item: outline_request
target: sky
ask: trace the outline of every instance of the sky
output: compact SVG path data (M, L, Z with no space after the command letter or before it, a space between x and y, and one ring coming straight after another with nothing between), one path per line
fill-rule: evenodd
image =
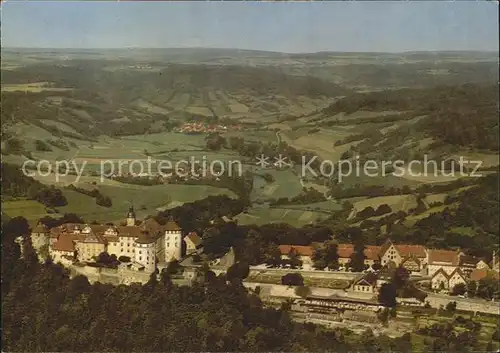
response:
M498 2L472 0L454 2L442 1L378 2L371 1L341 2L190 2L52 2L8 0L2 4L2 47L69 48L109 48L142 47L150 48L189 47L233 48L286 52L290 53L328 51L386 52L460 50L498 51Z

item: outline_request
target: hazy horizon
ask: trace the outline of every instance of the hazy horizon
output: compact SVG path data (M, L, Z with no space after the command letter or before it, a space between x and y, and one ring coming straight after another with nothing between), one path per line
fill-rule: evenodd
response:
M498 53L500 50L419 50L397 51L348 51L326 50L307 52L285 52L257 49L251 49L232 47L113 47L103 48L79 47L69 47L65 48L59 47L42 47L2 46L3 49L8 50L12 49L19 50L50 50L57 51L72 50L91 51L120 50L229 50L240 51L259 52L279 54L304 55L309 54L332 53L338 53L347 54L351 53L360 54L400 54L423 53Z
M485 1L463 2L288 2L281 3L245 2L172 2L13 2L2 3L2 48L94 50L113 49L228 49L262 51L292 54L326 52L376 53L433 52L498 52L498 3Z

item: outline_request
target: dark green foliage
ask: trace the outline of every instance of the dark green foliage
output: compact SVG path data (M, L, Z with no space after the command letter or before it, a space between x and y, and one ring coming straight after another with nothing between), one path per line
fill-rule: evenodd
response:
M457 303L454 301L450 302L448 302L445 308L447 310L445 311L454 312L456 309Z
M379 292L378 299L381 304L388 307L395 307L396 305L396 301L397 291L395 285L391 283L384 283L381 287Z
M467 288L465 284L461 283L459 283L452 288L451 293L453 295L463 295L467 292Z
M18 155L23 153L24 151L24 143L21 139L14 137L13 137L5 141L5 150L1 152L7 154L11 154Z
M84 189L82 188L76 187L72 184L70 184L67 188L74 191L78 192L91 197L95 198L96 202L96 204L104 207L108 207L108 208L112 206L112 202L111 198L107 196L102 194L98 188L95 188L91 190Z
M289 198L281 198L274 201L270 202L270 206L284 205L293 204L307 204L325 201L326 199L323 193L311 187L312 188L304 188L303 192L295 197Z
M35 140L35 149L38 151L44 152L48 151L52 151L52 148L45 142L41 140Z
M336 270L339 268L339 264L338 259L339 259L338 250L338 244L334 242L328 241L323 244L323 246L315 249L312 256L312 259L314 263L314 267L317 269L323 269L327 267L330 269Z
M96 197L96 204L104 207L108 207L108 208L112 206L112 201L110 197L109 196L105 196L101 194L98 194Z
M235 264L230 267L227 271L226 277L228 281L235 281L242 282L249 274L249 267L248 263L242 262L236 262Z
M289 273L281 277L281 282L283 285L294 286L304 286L304 280L301 274L299 273Z
M360 272L364 270L365 268L365 264L364 264L366 257L364 253L365 248L364 244L360 241L356 241L354 245L354 250L350 258L348 265L350 269L354 272Z

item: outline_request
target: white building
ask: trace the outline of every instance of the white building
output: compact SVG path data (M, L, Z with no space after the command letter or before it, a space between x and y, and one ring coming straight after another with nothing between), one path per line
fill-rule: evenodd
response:
M134 252L134 262L144 266L144 272L154 272L156 268L156 254L155 239L150 236L148 232L144 230L140 237L135 241Z
M165 231L164 235L165 253L165 262L170 262L174 260L180 260L182 253L182 231L178 224L173 221L174 220L169 220L164 227Z
M184 241L186 245L186 255L188 255L196 252L200 250L202 246L202 239L198 236L196 232L190 232L185 238L184 236Z
M167 263L175 259L180 260L182 256L182 230L174 221L170 220L163 226L159 224L153 219L146 219L140 227L137 223L132 206L127 214L126 226L65 224L51 229L49 240L49 253L56 262L62 262L71 263L72 261L89 262L102 252L106 252L117 257L129 257L135 268L150 272L155 271L157 262L163 262ZM43 234L43 229L36 228L32 236L37 239L39 233ZM202 250L195 246L196 251Z

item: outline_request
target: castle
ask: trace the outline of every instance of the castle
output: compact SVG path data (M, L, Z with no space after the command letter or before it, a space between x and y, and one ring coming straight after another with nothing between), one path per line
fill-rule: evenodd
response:
M110 255L114 255L125 262L133 269L138 271L153 272L158 268L164 267L173 260L181 260L184 252L188 254L201 250L201 239L193 232L183 238L182 230L179 225L170 219L165 225L161 225L152 218L147 218L139 226L132 206L127 213L125 225L120 226L93 224L92 225L67 223L49 230L39 223L33 230L31 236L35 248L39 248L45 244L49 246L49 254L55 262L60 262L67 265L75 262L91 262L101 253L106 252ZM186 251L183 251L183 239L186 245Z

